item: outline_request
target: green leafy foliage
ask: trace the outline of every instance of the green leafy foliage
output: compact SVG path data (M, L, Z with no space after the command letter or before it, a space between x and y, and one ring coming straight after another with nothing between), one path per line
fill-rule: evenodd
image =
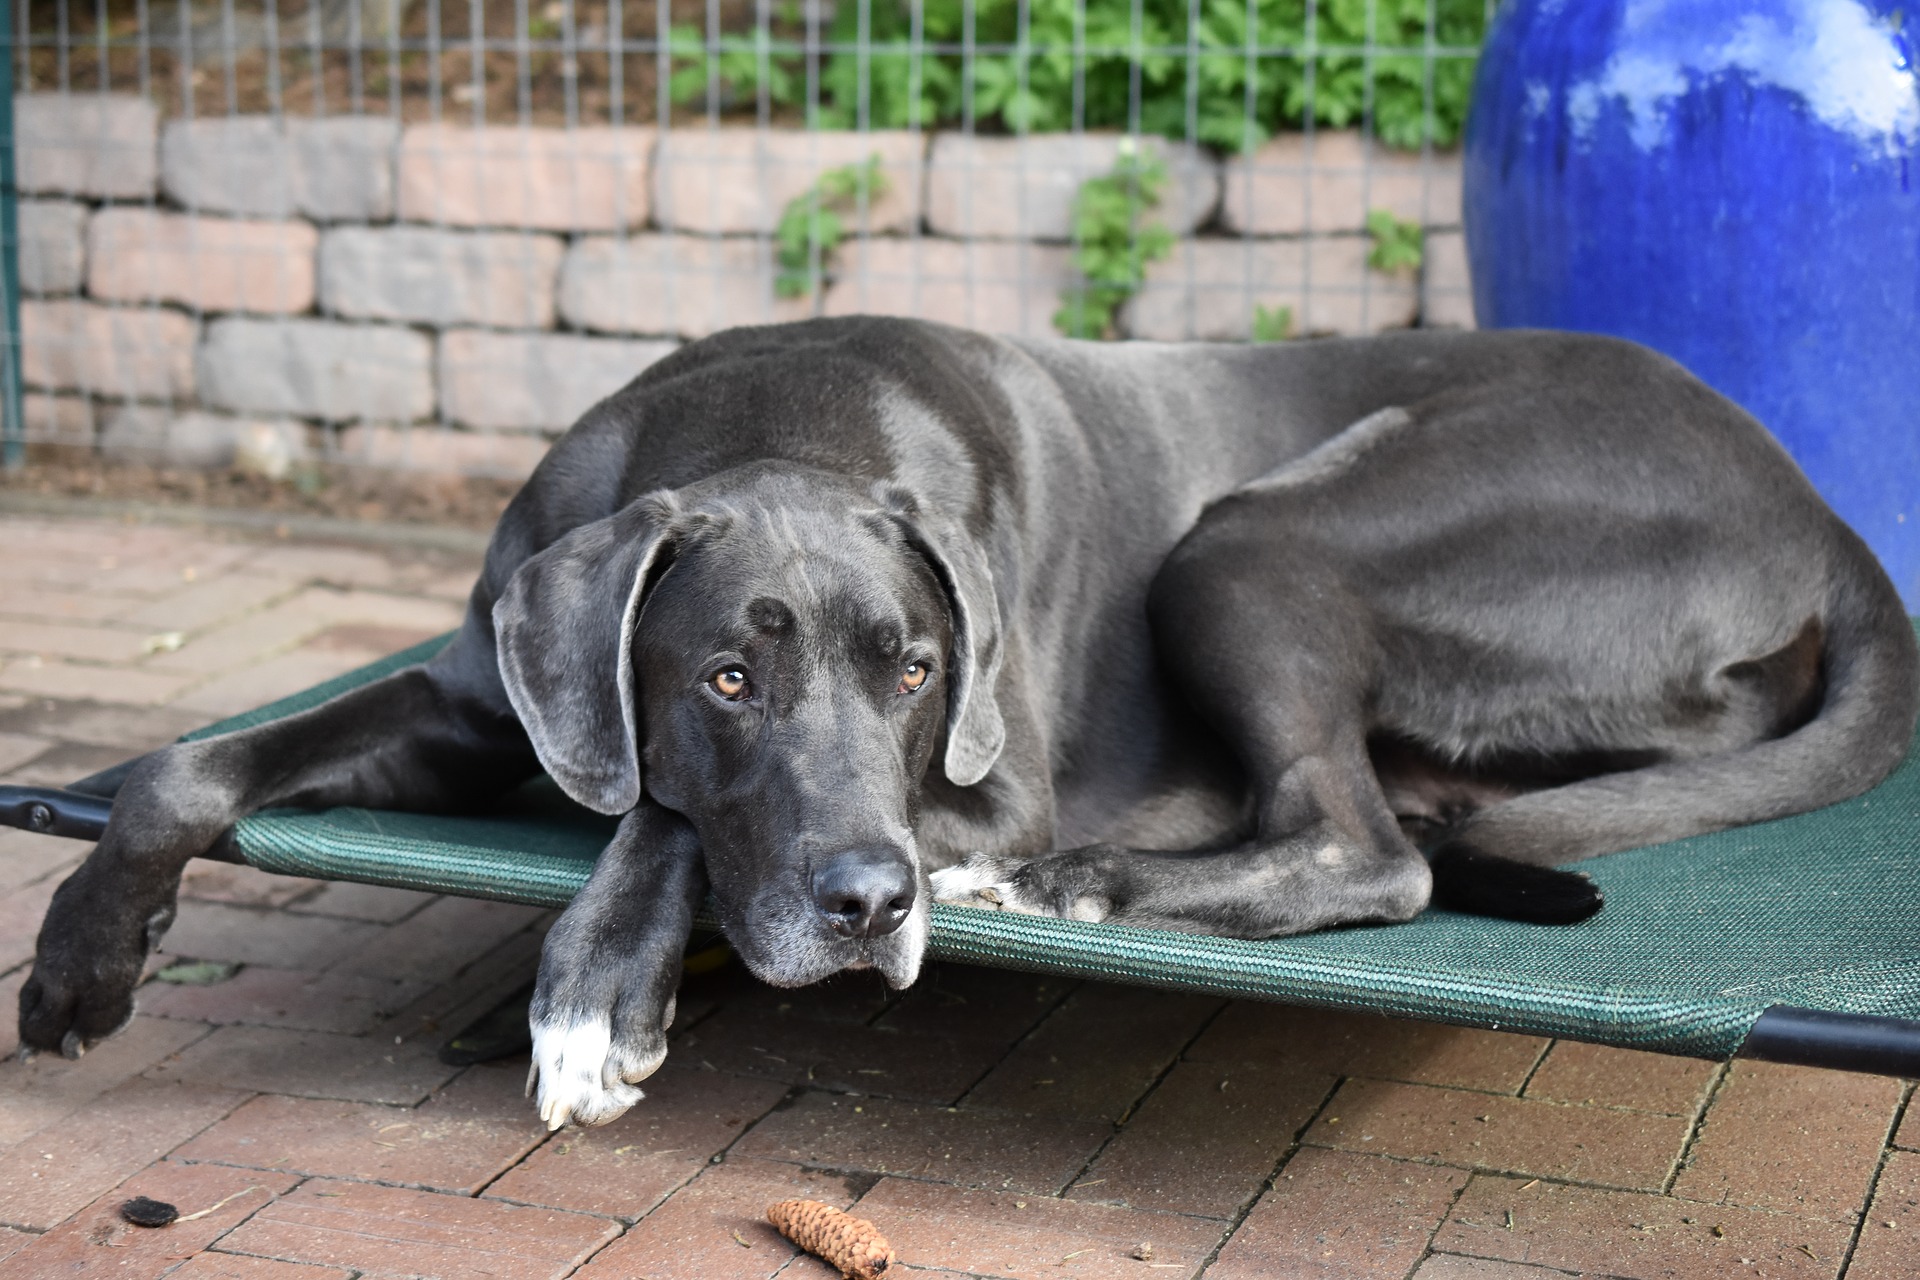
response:
M1424 231L1417 222L1402 221L1385 209L1376 209L1369 212L1366 219L1366 229L1373 242L1366 261L1373 269L1388 273L1418 270L1423 261Z
M878 153L864 162L826 170L808 190L787 203L775 231L775 244L780 268L775 281L776 294L784 298L805 297L820 288L820 267L846 236L845 218L884 195L888 187Z
M1143 285L1147 264L1167 256L1174 244L1174 236L1165 226L1145 221L1146 214L1158 204L1168 178L1164 164L1155 156L1144 154L1128 140L1110 173L1085 180L1077 191L1073 208L1075 264L1082 279L1063 294L1061 308L1052 318L1055 329L1070 337L1097 338L1112 335L1115 311Z
M776 106L806 105L814 127L927 127L963 119L970 89L973 120L1018 132L1117 127L1200 141L1231 150L1252 147L1278 129L1314 122L1341 128L1370 117L1377 137L1400 148L1450 144L1461 131L1485 17L1484 0L1317 0L1198 0L1138 0L1083 0L995 0L924 0L916 30L911 0L841 0L826 32L817 103L805 103L804 29L793 9L747 33L721 33L710 50L703 30L686 24L673 28L671 93L678 103L704 102L715 81L721 105L765 97ZM971 85L956 46L986 49L971 59ZM1136 66L1139 82L1137 119L1132 86Z
M1251 323L1251 340L1256 343L1269 343L1286 341L1292 336L1294 324L1293 313L1291 307L1279 306L1270 309L1256 303Z

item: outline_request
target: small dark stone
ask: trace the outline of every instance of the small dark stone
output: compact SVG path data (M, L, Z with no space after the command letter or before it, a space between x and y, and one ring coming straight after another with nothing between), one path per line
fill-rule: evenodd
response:
M119 1212L122 1218L133 1225L150 1228L166 1227L178 1219L179 1211L174 1205L142 1196L128 1200L121 1205Z

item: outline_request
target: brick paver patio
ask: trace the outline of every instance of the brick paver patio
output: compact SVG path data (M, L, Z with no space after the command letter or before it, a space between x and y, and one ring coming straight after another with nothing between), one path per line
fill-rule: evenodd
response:
M953 966L934 968L906 994L850 979L799 992L762 988L734 964L688 979L671 1057L634 1111L608 1128L546 1135L521 1091L525 1058L456 1070L438 1062L438 1045L528 981L548 914L527 908L291 879L202 862L189 871L181 914L153 968L187 958L239 966L212 986L149 981L129 1029L74 1064L44 1057L0 1069L0 1275L335 1280L364 1276L826 1277L764 1225L766 1204L797 1193L854 1206L888 1233L915 1277L1414 1277L1418 1280L1549 1280L1550 1276L1920 1278L1920 1120L1901 1081L1738 1062L1730 1067L1520 1036L1193 997ZM64 783L214 719L350 668L455 624L477 558L94 520L0 517L0 780ZM13 1046L12 1007L47 897L84 848L11 831L0 833L0 1048ZM140 1193L204 1215L155 1232L122 1224L115 1206Z

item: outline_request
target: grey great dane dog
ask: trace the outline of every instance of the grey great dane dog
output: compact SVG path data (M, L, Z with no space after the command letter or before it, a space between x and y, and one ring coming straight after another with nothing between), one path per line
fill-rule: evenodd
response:
M269 805L471 810L543 768L578 803L621 819L589 882L547 936L532 1013L540 1108L550 1123L607 1121L630 1106L661 1061L690 920L709 889L734 948L757 976L787 986L870 965L899 987L917 976L934 898L984 907L1254 938L1413 917L1431 901L1524 919L1573 922L1600 906L1591 883L1558 863L1804 810L1864 791L1903 756L1920 702L1920 655L1897 595L1863 543L1832 514L1760 425L1669 361L1623 342L1550 333L1421 333L1255 347L1110 345L991 338L926 323L860 318L731 331L680 350L595 407L555 446L499 523L462 629L441 656L287 719L154 752L126 776L101 843L52 899L20 1007L23 1045L75 1054L127 1022L143 960L171 922L182 868L242 816Z

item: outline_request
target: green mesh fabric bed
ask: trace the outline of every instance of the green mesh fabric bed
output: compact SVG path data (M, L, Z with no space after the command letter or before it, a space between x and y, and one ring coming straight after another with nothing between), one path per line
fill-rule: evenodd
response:
M930 948L932 957L1243 997L1360 1010L1707 1057L1754 1056L1920 1075L1920 750L1885 783L1852 801L1781 821L1599 858L1583 865L1606 892L1606 909L1575 927L1538 927L1432 910L1410 924L1250 942L936 906ZM544 780L530 784L486 817L438 817L345 808L316 813L274 811L243 820L232 833L232 853L268 871L555 906L565 904L584 882L615 821L576 807ZM97 835L107 803L69 793L0 787L0 820L62 834ZM436 652L438 639L191 736L227 731L297 711Z

